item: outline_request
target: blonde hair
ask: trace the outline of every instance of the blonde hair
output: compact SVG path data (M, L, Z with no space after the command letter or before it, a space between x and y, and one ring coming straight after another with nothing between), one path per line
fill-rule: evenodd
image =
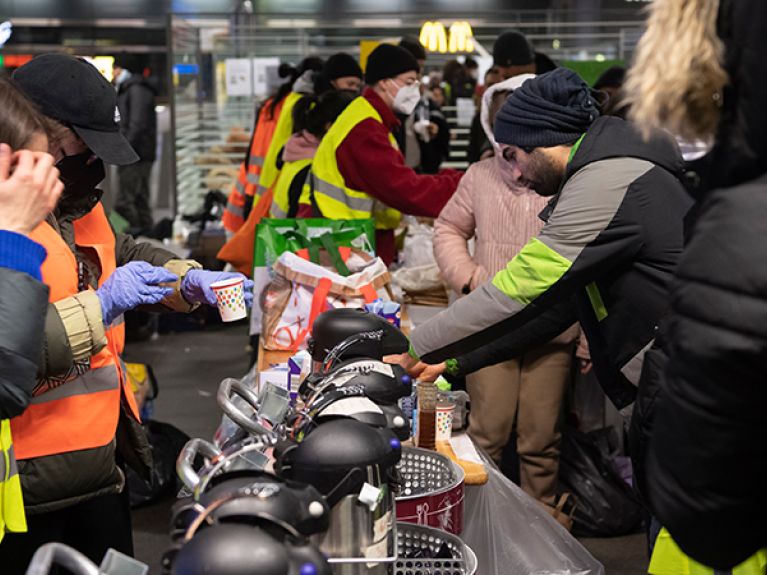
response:
M651 128L662 128L688 139L708 139L715 134L719 120L722 100L722 90L728 79L723 67L724 47L716 32L719 0L656 0L650 5L647 28L638 45L634 63L629 71L624 89L624 102L630 106L629 116L648 136Z

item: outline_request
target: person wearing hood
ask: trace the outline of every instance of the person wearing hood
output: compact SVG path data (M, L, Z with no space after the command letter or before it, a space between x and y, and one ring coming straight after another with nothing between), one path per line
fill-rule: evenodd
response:
M510 79L520 75L535 74L539 75L549 70L537 70L536 55L530 43L522 33L515 30L509 30L499 35L493 46L493 67L490 69L496 71L501 81ZM470 129L467 159L470 164L478 161L492 152L493 148L480 120L480 110L478 110L472 122ZM484 81L487 85L487 76Z
M155 109L156 88L143 75L137 57L130 55L115 56L113 68L113 81L116 88L121 131L140 159L131 164L118 167L119 185L119 192L114 209L129 222L131 233L149 232L154 224L149 204L150 190L150 173L156 157L157 133L157 119Z
M411 334L412 353L401 360L415 374L427 368L424 364L415 365L418 357L437 368L430 368L432 377L441 372L463 375L521 354L549 340L577 320L588 339L595 375L611 402L628 417L636 397L645 353L654 342L657 325L669 308L669 287L682 251L684 217L693 203L682 182L683 161L673 138L659 131L647 142L632 125L617 117L600 117L594 95L578 75L564 68L530 79L513 92L495 119L494 135L514 182L552 199L542 216L546 222L538 236L530 240L500 272L443 312L417 327ZM631 441L636 483L643 492L646 485L644 461L648 431L643 424L653 405L635 407Z
M472 405L467 432L497 463L516 423L521 488L567 527L571 527L571 520L557 509L557 484L559 460L561 407L570 377L574 342L578 333L577 326L572 326L555 339L517 358L485 368L467 376L466 382ZM483 94L482 117L485 131L497 154L472 165L461 180L456 192L439 215L434 226L434 254L444 280L457 293L467 295L501 270L544 225L537 215L545 208L548 199L516 184L492 134L492 120L509 95L534 75L520 75L492 86ZM470 252L468 242L472 237L476 238L474 254Z
M322 139L312 164L311 174L300 200L299 217L323 217L333 219L374 218L377 224L376 247L378 255L389 265L395 258L394 229L400 224L401 212L419 216L436 217L456 189L461 173L453 170L443 170L435 175L420 175L407 166L392 133L401 125L394 112L410 115L420 99L418 64L410 52L398 46L382 43L368 57L365 80L368 86L341 114Z
M113 231L100 201L105 162L124 166L139 159L116 123L117 94L96 68L83 59L64 54L43 54L14 71L12 83L45 115L49 153L54 157L64 189L56 208L28 236L48 251L40 273L49 293L40 365L30 406L11 423L29 533L9 535L0 547L0 564L7 573L24 573L34 551L49 540L70 544L98 564L109 547L132 554L132 535L124 466L129 465L145 478L151 470L151 452L121 360L125 335L123 313L139 306L155 306L154 310L189 312L202 304L217 305L212 283L244 276L203 270L198 262L178 259L175 254Z

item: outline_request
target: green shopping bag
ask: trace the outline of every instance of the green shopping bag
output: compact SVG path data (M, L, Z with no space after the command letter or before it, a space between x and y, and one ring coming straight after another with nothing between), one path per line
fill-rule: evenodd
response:
M293 252L307 247L310 251L324 246L328 236L336 246L355 247L374 256L375 242L375 224L373 219L345 220L335 220L316 218L307 219L264 219L258 224L254 249L254 267L270 267L281 254L287 251Z
M357 248L375 257L375 223L373 219L335 220L318 218L296 219L269 219L260 220L256 230L254 250L254 303L251 316L251 336L260 333L263 310L261 304L261 294L271 280L271 267L280 255L286 252L296 252L303 249L308 250L310 262L319 263L319 248L325 248L330 255L338 272L342 275L348 275L348 270L338 254L338 247L348 247Z

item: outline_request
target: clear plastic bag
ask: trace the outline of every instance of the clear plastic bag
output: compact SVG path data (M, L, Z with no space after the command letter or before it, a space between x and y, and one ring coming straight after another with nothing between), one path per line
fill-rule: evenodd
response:
M541 506L501 473L498 469L484 454L480 454L488 472L488 482L481 486L466 486L464 511L464 529L460 537L476 552L478 560L478 574L491 575L604 575L604 567L565 529L544 510Z

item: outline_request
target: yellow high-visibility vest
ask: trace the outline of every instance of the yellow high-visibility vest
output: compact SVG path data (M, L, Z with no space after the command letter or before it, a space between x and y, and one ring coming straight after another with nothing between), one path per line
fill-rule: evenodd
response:
M290 203L289 192L293 181L300 171L311 165L313 159L303 159L290 162L285 162L273 190L273 199L270 211L273 218L289 218L289 213Z
M726 573L730 575L764 575L767 564L767 550L762 549L742 563L728 571L715 570L699 563L687 556L677 545L667 530L662 528L656 541L648 570L649 575L722 575Z
M313 191L316 203L323 217L331 219L363 219L374 218L377 229L394 229L399 225L401 213L384 205L365 192L348 186L338 167L336 156L338 149L353 128L363 121L371 118L378 122L383 123L381 116L365 98L361 96L351 102L336 120L322 139L314 158L311 171L301 197L301 203L312 204L311 193ZM398 148L396 141L390 132L389 139L394 148Z
M282 149L293 132L293 109L296 104L304 95L300 93L292 92L285 99L267 152L264 160L264 164L261 170L258 183L253 201L255 206L261 196L274 185L277 180L280 170L277 165L277 158L279 153Z
M26 532L27 528L24 509L20 480L12 442L10 420L1 420L0 425L0 540L1 542L6 532Z

